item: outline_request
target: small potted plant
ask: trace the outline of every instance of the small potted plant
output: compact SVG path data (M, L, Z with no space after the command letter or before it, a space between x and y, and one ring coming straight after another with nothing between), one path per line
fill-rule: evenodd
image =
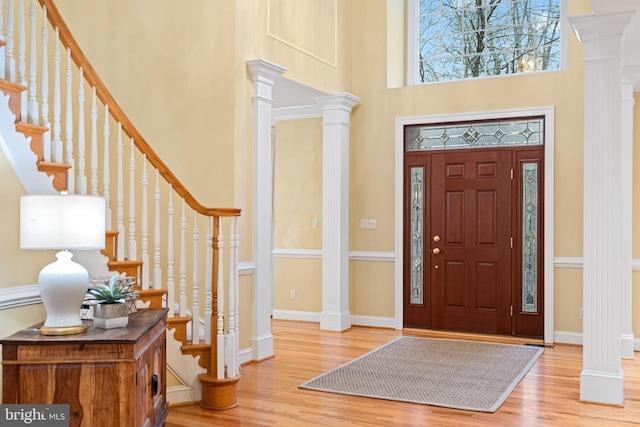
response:
M94 315L94 326L105 329L123 327L128 324L128 307L125 300L135 295L128 284L118 284L119 274L114 274L110 279L108 283L99 283L88 289L88 295L87 300L94 303L93 309Z

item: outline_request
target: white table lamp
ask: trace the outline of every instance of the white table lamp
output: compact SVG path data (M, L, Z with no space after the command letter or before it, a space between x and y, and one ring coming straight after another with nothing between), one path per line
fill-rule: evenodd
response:
M22 196L20 202L20 249L63 250L56 254L57 261L44 267L39 274L38 282L41 295L47 314L46 320L40 331L44 335L66 335L84 332L86 327L80 318L80 308L87 292L89 274L85 268L71 260L73 254L67 250L100 250L105 248L105 201L102 196L56 195L30 195Z

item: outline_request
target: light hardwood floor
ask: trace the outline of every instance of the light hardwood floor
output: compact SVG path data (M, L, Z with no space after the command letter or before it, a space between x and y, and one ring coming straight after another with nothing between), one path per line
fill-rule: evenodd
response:
M360 356L401 335L432 336L448 336L424 331L411 330L399 331L388 329L355 327L343 333L319 331L318 323L310 323L274 320L272 324L275 341L275 357L261 362L244 365L238 387L239 406L230 410L215 412L203 410L197 405L176 406L169 409L166 427L241 426L323 426L569 426L640 426L640 354L636 353L636 360L623 360L625 380L625 405L621 407L584 403L579 402L579 377L582 366L582 348L578 346L560 345L545 349L544 353L496 413L484 413L389 401L299 389L299 384L339 365ZM523 340L506 340L515 343Z

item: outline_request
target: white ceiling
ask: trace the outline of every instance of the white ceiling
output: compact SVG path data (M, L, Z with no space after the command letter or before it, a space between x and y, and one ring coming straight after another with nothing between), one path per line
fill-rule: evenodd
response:
M330 95L326 93L281 76L276 81L274 84L273 93L273 103L272 108L276 109L309 106L318 106L313 97L325 96Z

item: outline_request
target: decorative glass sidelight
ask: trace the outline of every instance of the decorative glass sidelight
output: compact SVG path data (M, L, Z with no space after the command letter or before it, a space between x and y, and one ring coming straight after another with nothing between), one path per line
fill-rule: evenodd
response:
M410 286L410 304L424 304L424 298L423 267L424 262L423 247L423 241L424 227L423 223L424 207L424 167L412 167L410 171L411 181L411 254L410 253L411 260L410 267L411 271Z
M522 188L523 192L522 211L522 312L537 312L537 264L538 242L538 216L539 212L538 199L538 163L523 163L522 168Z
M516 119L503 119L479 122L460 122L445 124L423 125L414 125L405 127L405 148L406 152L415 151L452 149L475 148L494 148L514 146L533 145L544 145L544 118L518 118Z

